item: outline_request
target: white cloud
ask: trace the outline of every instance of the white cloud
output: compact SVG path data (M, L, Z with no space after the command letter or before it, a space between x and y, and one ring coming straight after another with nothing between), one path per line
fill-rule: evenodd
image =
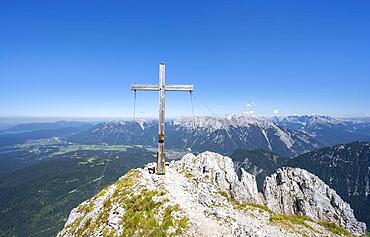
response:
M256 103L254 102L250 102L252 103L249 103L245 106L248 107L256 106Z
M279 109L275 109L273 112L275 114L277 114L281 111Z

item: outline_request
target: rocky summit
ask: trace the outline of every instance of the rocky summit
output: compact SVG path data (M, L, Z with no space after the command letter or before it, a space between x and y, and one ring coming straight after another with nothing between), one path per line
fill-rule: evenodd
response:
M82 203L76 208L72 210L63 230L57 236L65 236L342 236L361 235L365 234L366 225L356 220L350 206L341 199L338 195L316 176L304 170L296 168L283 168L278 170L264 181L262 192L258 192L255 177L242 169L236 171L234 164L229 157L210 152L204 152L197 156L190 154L185 155L181 160L173 161L167 166L165 175L156 175L151 171L155 164L151 163L144 168L132 170L122 177L114 184L106 187L92 198Z

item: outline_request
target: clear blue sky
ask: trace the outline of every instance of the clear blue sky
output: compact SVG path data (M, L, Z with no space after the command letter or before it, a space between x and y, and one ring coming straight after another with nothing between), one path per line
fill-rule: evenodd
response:
M193 83L195 87L195 114L211 114L200 102L201 101L217 114L236 113L251 111L259 115L292 114L362 115L370 112L370 1L328 1L322 0L292 1L142 1L138 0L128 1L32 1L2 0L0 6L0 116L32 116L119 117L132 116L132 93L129 88L130 82L158 83L158 63L167 62L167 83ZM185 93L168 93L168 116L191 115L189 95ZM156 92L138 94L137 116L155 116L158 109L158 96Z

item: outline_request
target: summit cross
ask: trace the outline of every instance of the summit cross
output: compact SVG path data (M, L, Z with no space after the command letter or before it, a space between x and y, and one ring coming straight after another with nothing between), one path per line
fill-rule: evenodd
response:
M159 84L132 84L130 89L136 92L140 90L143 91L159 91L159 122L158 143L157 162L157 166L156 173L159 175L165 175L165 164L166 156L164 148L165 135L164 131L165 125L165 99L166 91L178 91L193 92L193 85L165 85L165 64L160 62L159 69Z

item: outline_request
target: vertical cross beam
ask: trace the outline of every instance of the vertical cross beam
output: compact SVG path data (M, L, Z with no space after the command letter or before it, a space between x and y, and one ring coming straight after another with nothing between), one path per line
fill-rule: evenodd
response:
M158 138L157 169L157 174L161 175L165 173L165 165L166 155L164 151L164 142L165 134L164 136L165 120L165 68L165 64L161 62L160 66L159 75L159 106L159 127Z
M165 164L166 156L164 147L165 135L165 99L166 91L184 91L193 92L193 85L166 85L165 80L165 64L161 62L159 69L159 84L135 84L131 85L131 90L138 91L136 90L149 91L159 91L159 119L158 142L157 163L156 172L159 176L165 174Z

